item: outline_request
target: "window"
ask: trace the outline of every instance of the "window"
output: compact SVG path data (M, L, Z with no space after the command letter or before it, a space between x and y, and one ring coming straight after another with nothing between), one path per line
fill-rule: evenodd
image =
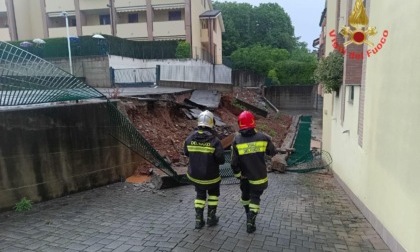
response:
M74 27L77 26L76 19L77 18L69 18L69 25L70 27Z
M170 21L177 20L181 20L181 11L169 11L168 14L168 20Z
M110 15L108 14L104 15L100 15L99 17L100 25L105 25L110 24Z
M137 13L131 13L133 14L128 14L128 23L138 23L139 19L139 14Z
M216 32L217 32L217 24L216 19L214 19L212 20L213 24L213 31Z
M354 86L350 86L349 102L349 103L353 103L354 99Z
M208 29L208 27L207 20L201 20L201 28L204 29Z

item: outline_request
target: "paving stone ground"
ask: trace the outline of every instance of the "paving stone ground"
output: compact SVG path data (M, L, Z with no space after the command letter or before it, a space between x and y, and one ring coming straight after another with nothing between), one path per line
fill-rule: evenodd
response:
M269 174L269 187L262 196L261 211L257 218L257 231L253 234L247 234L245 230L246 217L239 201L240 197L239 185L222 185L218 212L220 216L219 226L194 230L194 215L193 202L195 195L193 186L185 186L157 191L150 190L127 183L118 183L37 204L31 211L26 213L6 212L0 213L0 251L92 251L186 251L298 251L390 251L386 245L330 174L326 171L318 173L298 174L291 173L281 174Z

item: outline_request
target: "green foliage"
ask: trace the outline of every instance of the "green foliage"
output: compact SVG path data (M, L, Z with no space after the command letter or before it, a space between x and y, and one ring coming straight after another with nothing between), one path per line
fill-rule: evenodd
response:
M267 77L266 84L276 85L315 84L313 74L317 63L316 56L308 51L306 42L298 42L294 34L294 29L289 16L279 4L275 3L263 3L258 6L253 6L247 3L225 2L214 2L213 7L222 11L226 31L223 34L223 56L229 56L232 63L231 67L235 69L246 70Z
M287 61L278 62L276 65L277 76L281 83L285 85L311 85L315 83L313 77L313 73L316 67L316 62L305 62L293 60L285 60Z
M235 69L246 69L265 76L267 75L269 70L273 69L273 66L275 62L288 59L290 55L288 51L284 49L273 48L269 46L254 45L250 47L238 49L231 55L231 59L234 63Z
M17 203L16 204L14 208L16 212L24 212L30 210L32 207L32 202L24 197Z
M278 79L276 70L275 69L271 69L268 73L267 77L270 79L272 85L279 85L280 83Z
M185 41L179 41L176 49L176 53L175 54L176 58L180 59L191 58L191 47L189 43Z
M342 83L343 79L343 68L344 58L341 53L337 51L333 51L325 58L320 60L316 69L314 72L314 76L316 81L323 84L326 93L330 93L333 91L338 91Z
M299 48L294 50L290 53L284 49L274 48L267 46L256 45L249 47L239 49L232 53L231 60L233 61L235 69L244 69L267 77L272 85L279 85L280 83L286 85L294 85L298 84L309 85L314 83L313 73L316 67L316 56L308 52L306 48Z
M289 15L276 3L264 3L257 6L253 6L247 3L225 2L214 2L212 8L222 10L225 27L225 33L223 33L223 55L228 56L238 49L252 46L258 44L265 46L269 46L277 48L282 48L291 51L296 47L296 39L294 36L294 30Z

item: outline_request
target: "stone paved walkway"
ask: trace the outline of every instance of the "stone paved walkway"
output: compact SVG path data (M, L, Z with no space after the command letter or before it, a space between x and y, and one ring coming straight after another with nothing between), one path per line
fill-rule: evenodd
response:
M210 228L206 227L199 231L194 230L194 212L193 208L194 190L193 186L186 186L157 191L134 186L126 183L119 183L37 204L29 213L0 212L0 251L167 251L328 251L390 251L374 230L330 174L324 172L307 174L269 174L269 187L263 195L260 213L257 218L257 232L248 235L245 231L245 215L239 201L239 185L222 185L219 208L220 222L218 226Z

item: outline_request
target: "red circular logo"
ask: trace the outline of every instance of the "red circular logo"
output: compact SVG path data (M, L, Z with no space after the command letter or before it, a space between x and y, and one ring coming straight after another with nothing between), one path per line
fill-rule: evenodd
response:
M365 41L365 36L363 32L357 31L359 32L355 32L353 35L353 40L357 43L363 43L364 39Z

